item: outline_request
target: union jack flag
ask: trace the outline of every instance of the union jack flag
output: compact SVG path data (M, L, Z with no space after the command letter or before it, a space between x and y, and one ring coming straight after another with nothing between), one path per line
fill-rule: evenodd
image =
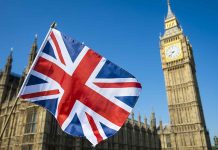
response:
M94 146L103 140L115 134L122 126L132 110L138 98L141 87L140 83L136 80L134 76L124 70L98 54L83 44L63 34L59 31L55 29L50 29L41 47L22 87L18 96L31 102L46 108L57 120L63 131L71 135L82 137L86 137Z

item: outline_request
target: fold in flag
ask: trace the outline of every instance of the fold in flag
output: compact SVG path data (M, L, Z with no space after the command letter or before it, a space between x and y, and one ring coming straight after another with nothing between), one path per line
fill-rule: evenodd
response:
M63 131L73 136L86 137L94 146L103 140L115 134L119 130L126 120L133 108L138 98L141 87L140 83L136 80L134 76L119 67L81 43L70 37L66 36L56 29L50 29L40 49L28 74L18 95L20 97L45 108L55 117Z

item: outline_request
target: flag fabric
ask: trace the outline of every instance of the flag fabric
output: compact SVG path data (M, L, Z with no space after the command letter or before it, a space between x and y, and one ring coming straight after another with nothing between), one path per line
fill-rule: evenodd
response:
M41 48L38 53L32 66L20 91L18 96L31 102L46 108L55 117L63 131L73 136L86 137L94 146L103 140L115 134L125 122L133 108L138 98L141 87L140 83L136 80L134 76L95 52L83 44L70 37L63 34L56 29L51 29Z

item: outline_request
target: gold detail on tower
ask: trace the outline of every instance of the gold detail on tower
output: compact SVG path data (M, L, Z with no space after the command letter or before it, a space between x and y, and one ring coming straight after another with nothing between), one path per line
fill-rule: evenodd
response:
M175 19L171 19L173 20L167 21L165 23L165 29L169 29L178 25L176 20Z

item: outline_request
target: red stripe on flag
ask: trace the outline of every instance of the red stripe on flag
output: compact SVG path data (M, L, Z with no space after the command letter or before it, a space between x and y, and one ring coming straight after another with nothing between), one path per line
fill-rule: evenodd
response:
M93 132L97 139L98 143L102 141L103 139L99 132L99 131L93 119L89 114L85 113L91 126Z
M123 88L128 87L126 88L131 87L141 88L141 84L136 82L130 82L116 83L97 83L95 82L93 83L101 88Z
M100 94L96 92L88 87L87 87L82 90L86 91L84 92L89 94L86 97L79 99L81 102L106 119L120 127L122 126L124 122L127 118L129 116L129 112L128 112L119 106L109 100Z
M118 126L122 126L124 122L127 118L129 116L129 112L118 106L103 96L87 86L85 84L96 67L99 63L102 57L90 49L83 58L71 77L69 74L68 74L61 68L52 62L42 57L39 58L34 68L34 70L45 75L59 83L64 90L64 93L62 97L58 106L58 113L57 120L61 126L70 113L74 105L76 100L80 101L85 105L97 113Z
M46 91L33 93L22 95L21 98L25 99L38 97L42 96L55 95L60 93L59 90L49 90L51 91Z
M60 61L65 65L65 63L62 55L61 50L58 43L56 38L53 32L50 34L50 35L53 42L56 48Z

